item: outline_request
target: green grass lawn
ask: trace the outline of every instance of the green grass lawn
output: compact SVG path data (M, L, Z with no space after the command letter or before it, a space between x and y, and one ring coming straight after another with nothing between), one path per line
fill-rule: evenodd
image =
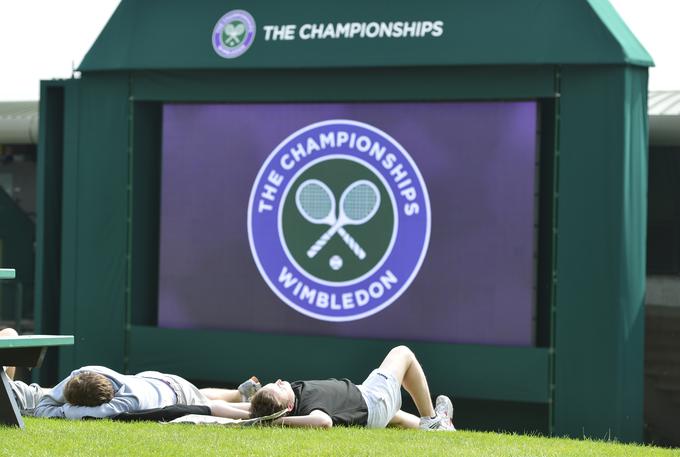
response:
M235 429L216 426L175 424L167 425L148 422L142 423L116 423L109 421L74 421L27 418L25 431L0 426L0 456L127 456L255 456L283 455L318 456L330 455L339 456L393 456L397 455L412 456L449 455L457 457L531 456L596 456L600 457L619 456L633 457L670 456L680 457L680 449L666 449L613 443L474 432L447 433L389 429L379 430L336 428L329 430L308 430L273 427Z

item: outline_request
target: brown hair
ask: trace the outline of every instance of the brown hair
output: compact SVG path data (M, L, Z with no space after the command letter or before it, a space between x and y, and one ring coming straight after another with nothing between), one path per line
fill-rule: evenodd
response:
M64 388L64 396L67 402L76 406L98 406L104 403L111 401L114 395L113 385L109 379L102 375L94 372L83 372L74 376L69 380Z
M271 415L286 409L288 405L284 403L277 397L275 393L267 389L261 389L251 398L250 405L250 414L251 418L267 416Z

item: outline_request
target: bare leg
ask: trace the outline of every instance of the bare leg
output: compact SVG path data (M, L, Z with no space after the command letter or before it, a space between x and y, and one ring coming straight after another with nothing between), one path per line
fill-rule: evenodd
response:
M399 346L392 349L388 354L380 366L380 369L391 372L413 399L419 412L422 417L431 417L435 414L430 395L428 384L423 370L412 351L407 346Z
M204 388L199 391L204 394L208 399L213 400L221 400L232 403L237 403L242 401L240 391L233 389L209 388Z
M211 410L211 414L214 416L236 419L246 419L250 418L249 403L229 403L225 401L217 399L210 400L209 406ZM248 406L244 408L243 404Z
M0 338L2 338L18 336L18 334L14 329L10 328L7 328L0 330ZM5 371L9 379L12 380L14 379L15 371L15 367L5 367Z
M401 410L399 410L396 414L390 421L388 425L389 427L410 428L419 428L420 418L414 415Z

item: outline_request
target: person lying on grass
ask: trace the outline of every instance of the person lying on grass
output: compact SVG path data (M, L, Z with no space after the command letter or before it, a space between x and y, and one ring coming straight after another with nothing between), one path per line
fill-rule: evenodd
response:
M80 419L86 417L102 418L115 416L119 414L162 408L174 405L209 406L211 415L235 419L244 419L249 417L249 409L248 396L258 385L256 378L252 378L234 390L214 388L199 389L188 381L178 376L154 371L147 371L132 375L124 375L102 366L88 366L73 371L69 376L44 395L35 408L34 415L38 417L61 417L71 419Z
M442 430L455 431L452 421L453 407L449 398L441 394L436 400L436 407L432 405L428 384L422 368L412 351L407 346L397 346L389 352L378 369L374 370L362 384L356 385L347 379L336 379L287 382L280 379L261 388L251 399L251 417L264 417L286 409L288 414L272 423L298 427L318 427L329 428L334 425L363 426L373 428L384 428L388 425L429 430ZM402 385L411 396L421 417L400 410Z
M136 375L123 375L105 367L97 366L89 366L73 371L71 375L52 389L43 388L37 384L28 385L21 381L14 381L14 367L5 367L5 371L10 379L13 392L22 415L42 417L63 417L71 419L79 419L85 417L111 417L119 414L150 410L175 405L194 405L209 406L212 415L236 419L249 418L249 399L260 387L259 381L253 377L241 384L236 390L211 388L199 389L181 377L152 371L143 372ZM13 328L0 329L0 338L19 336Z

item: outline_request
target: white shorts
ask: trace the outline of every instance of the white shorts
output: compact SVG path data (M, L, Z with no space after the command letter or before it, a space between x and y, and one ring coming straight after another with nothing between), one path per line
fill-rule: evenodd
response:
M370 374L362 384L357 386L359 389L367 405L368 413L367 428L385 428L399 410L400 410L402 402L401 395L401 387L395 376L387 371L376 369Z
M188 381L179 376L161 373L156 371L147 371L136 374L137 376L160 380L170 387L175 394L177 405L194 405L209 406L210 401L198 388Z
M197 405L206 406L210 404L210 400L194 385L185 379L175 375L166 375L178 384L181 395L178 391L178 404L191 405Z

